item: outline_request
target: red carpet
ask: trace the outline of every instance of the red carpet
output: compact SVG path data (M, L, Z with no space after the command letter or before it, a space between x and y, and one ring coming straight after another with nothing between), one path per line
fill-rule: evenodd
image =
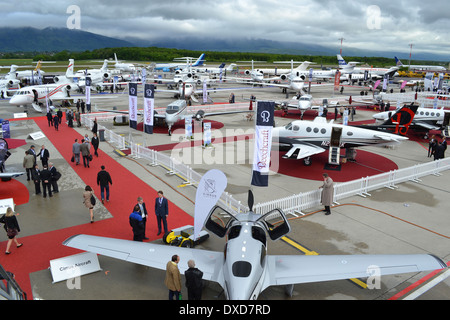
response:
M278 173L293 177L311 180L322 181L322 173L328 173L335 182L344 182L359 179L362 177L370 176L398 169L398 166L392 161L386 158L370 152L359 150L357 148L357 162L353 162L341 163L341 171L323 169L328 160L328 152L324 152L311 157L312 161L311 166L306 166L303 164L303 160L289 159L283 159L282 157L286 152L272 152L272 158L278 157L279 161L279 168Z
M29 202L29 193L27 187L23 184L13 178L9 181L0 181L0 198L3 199L13 198L16 206Z
M82 139L81 135L63 123L58 131L48 125L45 117L33 118L40 128L84 182L85 184L93 186L94 191L99 198L100 190L96 183L96 177L101 165L105 165L111 175L113 184L110 188L110 202L104 204L114 218L97 221L93 224L88 223L73 227L22 238L18 235L20 240L24 245L21 249L12 248L12 254L5 256L6 240L0 244L0 262L6 270L14 273L17 281L23 290L28 294L28 298L32 300L32 294L29 273L34 272L48 268L50 260L75 254L80 251L63 246L62 241L73 235L82 233L132 240L132 233L128 220L132 207L136 202L137 196L142 195L146 201L150 217L147 223L147 236L152 240L156 240L156 218L153 219L153 202L157 195L156 191L109 156L99 149L99 158L94 158L88 169L81 165L76 166L69 161L72 155L72 145L75 138ZM175 205L169 200L169 211L168 222L169 228L176 228L188 224L193 224L193 218ZM85 210L88 217L87 208L79 207ZM18 193L21 190L13 190Z

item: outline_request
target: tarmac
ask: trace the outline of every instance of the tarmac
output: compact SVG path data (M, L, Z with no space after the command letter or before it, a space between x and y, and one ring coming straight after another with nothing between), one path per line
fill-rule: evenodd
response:
M419 182L402 182L397 190L385 189L374 190L369 197L354 196L341 201L341 205L332 208L332 215L324 216L321 207L309 209L306 216L298 218L289 216L292 229L287 241L268 242L268 254L410 254L425 253L434 254L446 262L450 261L450 230L448 216L450 172L446 171L439 176L426 176ZM52 283L50 271L45 269L29 274L32 292L28 294L30 298L48 300L167 300L167 291L163 280L166 272L105 257L99 256L101 271L81 277L80 288L71 289L67 282ZM28 136L39 129L32 118L11 122L11 139L26 139L27 145L11 150L12 154L6 163L7 171L21 171L24 152L32 144L45 144L52 155L52 161L64 176L59 184L60 192L52 198L52 207L43 206L42 198L34 195L34 184L26 182L26 175L16 178L29 189L29 202L16 206L16 212L33 211L37 214L19 218L22 229L20 236L25 241L28 236L87 223L85 216L75 213L81 209L79 195L85 185L46 137L34 142ZM269 287L260 295L259 300L374 300L402 299L414 291L418 292L435 277L427 278L431 271L381 277L381 286L375 289L366 289L363 278L358 281L346 280L295 285L292 297L286 296L283 287ZM195 171L202 174L213 168L223 170L228 180L226 191L245 204L251 178L252 138L241 144L233 142L218 143L213 150L193 147L193 154L202 153L202 163L188 163ZM184 186L182 177L167 174L167 170L159 166L151 166L146 160L138 159L116 152L116 147L108 143L100 143L100 149L156 190L163 189L167 198L193 217L196 186ZM322 172L317 172L317 180L302 179L271 172L268 188L253 188L255 204L319 188ZM426 156L428 145L414 141L407 141L393 148L366 147L361 149L380 155L395 162L400 169L433 160ZM176 132L171 136L165 133L148 136L140 132L102 122L107 127L148 147L182 142L184 132ZM211 117L224 124L224 128L213 131L213 136L230 136L232 132L252 131L255 122L248 121L243 114ZM277 88L253 88L227 82L226 86L235 87L236 102L245 101L253 93L258 99L285 100L285 95ZM93 93L93 108L128 110L128 95L119 93L104 99ZM420 293L418 300L450 300L450 279L446 278L430 289ZM222 290L218 284L206 283L202 299L223 300ZM9 105L7 100L0 100L0 118L6 119L13 118L13 114L24 110ZM213 236L197 247L203 249L223 251L224 241ZM155 98L155 107L165 107L174 97L158 93ZM312 88L312 94L320 98L333 96L333 88ZM95 211L98 220L114 218L100 202ZM374 111L358 110L354 121L370 119ZM227 102L229 92L211 93L214 102ZM361 89L345 87L344 95L358 95ZM286 125L291 119L276 117L276 125ZM174 156L181 156L177 148L161 152ZM74 128L81 134L91 134L90 128ZM44 116L29 108L29 117ZM0 236L0 247L4 249L6 236ZM299 161L297 170L309 170ZM155 195L144 195L144 199L152 199ZM231 151L236 156L227 158ZM142 97L138 104L142 107ZM159 238L155 243L163 243Z

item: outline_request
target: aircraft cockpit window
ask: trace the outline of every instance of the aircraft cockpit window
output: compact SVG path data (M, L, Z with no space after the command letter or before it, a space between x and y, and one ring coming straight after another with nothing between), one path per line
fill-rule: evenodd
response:
M232 264L232 272L235 277L243 277L241 278L248 277L251 273L252 269L252 265L249 262L245 261L238 261Z
M241 225L238 225L230 227L228 235L228 240L234 239L235 238L239 236L242 227Z
M253 226L252 229L252 237L257 240L261 241L265 246L266 244L266 236L265 232L262 228Z
M301 97L300 100L301 101L309 101L309 98L305 97Z
M292 123L290 123L286 125L285 128L287 130L292 130Z

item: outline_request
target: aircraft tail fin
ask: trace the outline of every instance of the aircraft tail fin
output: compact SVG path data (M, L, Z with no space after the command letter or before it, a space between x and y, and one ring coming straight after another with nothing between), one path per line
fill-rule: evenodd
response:
M395 55L394 59L395 58L396 65L400 67L404 65L403 64Z
M196 67L197 66L202 66L205 60L205 55L203 52L200 56L195 62L192 66Z
M39 60L37 64L35 69L33 70L36 71L37 71L41 69L42 61L43 60Z
M108 65L108 61L109 60L105 59L103 65L101 69L102 72L106 72L107 70Z
M341 68L347 66L347 64L343 58L340 54L337 54L337 57L338 63Z
M69 59L69 63L66 73L66 77L69 78L74 77L74 59Z
M223 63L218 67L220 68L224 68L225 67L225 63Z
M394 133L402 135L406 135L407 132L413 120L418 108L418 105L410 104L412 105L406 105L401 108L390 116L389 119L384 122L381 126L395 126Z

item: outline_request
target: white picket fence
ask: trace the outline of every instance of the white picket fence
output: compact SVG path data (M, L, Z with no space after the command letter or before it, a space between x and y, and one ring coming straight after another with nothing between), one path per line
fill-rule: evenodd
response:
M340 200L357 195L364 197L370 196L370 192L378 189L385 188L396 189L398 184L409 181L420 182L420 178L430 175L440 176L440 172L450 169L450 158L447 158L422 164L418 164L411 167L395 170L372 176L363 177L356 180L340 183L335 183L334 188L334 202L338 205ZM185 183L197 186L201 180L202 176L190 167L182 163L178 160L165 154L156 151L128 141L124 137L114 133L98 123L98 130L105 129L105 140L120 149L124 149L127 145L131 150L131 157L147 160L151 165L164 167L168 175L177 174L185 179ZM316 189L311 191L305 192L255 205L253 211L259 214L263 214L277 208L283 210L286 214L290 214L295 216L303 215L305 210L321 206L321 189ZM221 195L221 205L225 207L231 213L237 214L247 212L249 208L245 205L226 192ZM81 117L82 124L91 129L93 125L93 119L96 118L98 122L111 119L115 116L109 113L103 114L96 113L94 114L83 114Z

